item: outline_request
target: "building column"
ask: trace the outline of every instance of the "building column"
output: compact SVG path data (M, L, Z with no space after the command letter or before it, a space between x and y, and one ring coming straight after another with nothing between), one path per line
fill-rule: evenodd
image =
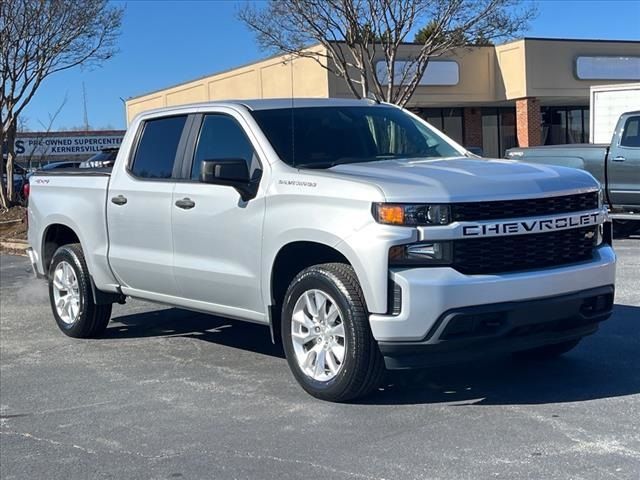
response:
M521 147L537 146L541 144L542 130L542 120L539 100L534 97L527 97L516 100L516 124L518 144Z
M483 147L482 124L482 120L481 109L476 107L465 107L463 110L464 146L467 147L474 147L481 148Z

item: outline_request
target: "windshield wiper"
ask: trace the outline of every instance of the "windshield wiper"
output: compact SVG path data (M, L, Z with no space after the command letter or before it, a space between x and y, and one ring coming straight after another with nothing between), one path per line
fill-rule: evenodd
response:
M300 168L323 169L330 168L334 166L342 164L359 163L363 163L377 160L374 158L369 158L347 157L342 157L335 160L329 161L312 162L304 163L296 163L295 166L296 168Z

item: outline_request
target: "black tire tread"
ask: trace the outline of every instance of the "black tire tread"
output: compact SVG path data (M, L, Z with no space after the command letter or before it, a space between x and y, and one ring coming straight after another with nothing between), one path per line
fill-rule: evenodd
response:
M57 263L56 259L61 256L69 255L77 261L73 262L80 266L81 270L78 276L79 286L83 291L84 298L83 307L86 318L81 321L78 325L71 329L61 329L64 333L71 337L78 338L96 338L101 336L104 332L110 320L112 311L112 304L99 305L95 304L91 287L91 281L84 254L81 245L78 243L64 245L57 250L53 256L50 268L49 277L51 278L54 268Z
M288 299L291 294L291 289L306 276L313 274L325 276L342 292L350 306L351 316L354 320L353 325L356 337L354 340L361 348L360 362L363 363L355 368L349 383L339 396L331 396L330 401L345 402L368 395L379 386L385 371L383 358L374 339L370 329L365 298L355 272L350 265L343 263L326 263L312 266L299 273L291 283L284 299ZM321 394L316 396L323 398Z

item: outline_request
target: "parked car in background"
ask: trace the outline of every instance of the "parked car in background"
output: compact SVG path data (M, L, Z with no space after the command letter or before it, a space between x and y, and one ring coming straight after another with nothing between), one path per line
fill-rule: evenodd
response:
M27 178L28 172L25 168L14 162L13 167L13 191L18 193L20 195ZM6 188L7 182L7 177L6 173L2 173L2 181Z
M50 162L46 164L27 174L27 178L29 178L35 173L39 171L46 171L63 169L70 168L78 168L83 161L77 160L67 160L63 161Z
M640 231L640 111L623 113L618 120L610 144L582 144L560 145L509 149L506 153L507 158L523 162L539 164L567 166L585 170L592 174L602 185L604 197L610 211L610 217L616 220L617 230L624 235Z
M80 166L80 168L112 168L118 153L119 148L105 148L95 155L84 161Z

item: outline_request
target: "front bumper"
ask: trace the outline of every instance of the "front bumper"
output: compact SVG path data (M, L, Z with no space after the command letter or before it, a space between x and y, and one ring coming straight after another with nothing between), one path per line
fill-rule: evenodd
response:
M486 275L464 275L449 267L435 268L413 268L395 269L390 272L390 279L401 288L401 306L399 315L370 314L370 323L373 335L378 342L422 342L440 317L447 312L468 307L544 299L588 290L604 286L615 285L615 253L609 245L604 244L594 250L594 257L590 260L566 266L506 274Z
M595 332L599 323L610 316L613 308L614 286L610 285L593 289L547 298L497 304L481 305L454 309L444 313L439 317L424 339L418 342L379 342L379 347L384 357L387 369L416 368L470 360L483 355L524 350L577 339Z

